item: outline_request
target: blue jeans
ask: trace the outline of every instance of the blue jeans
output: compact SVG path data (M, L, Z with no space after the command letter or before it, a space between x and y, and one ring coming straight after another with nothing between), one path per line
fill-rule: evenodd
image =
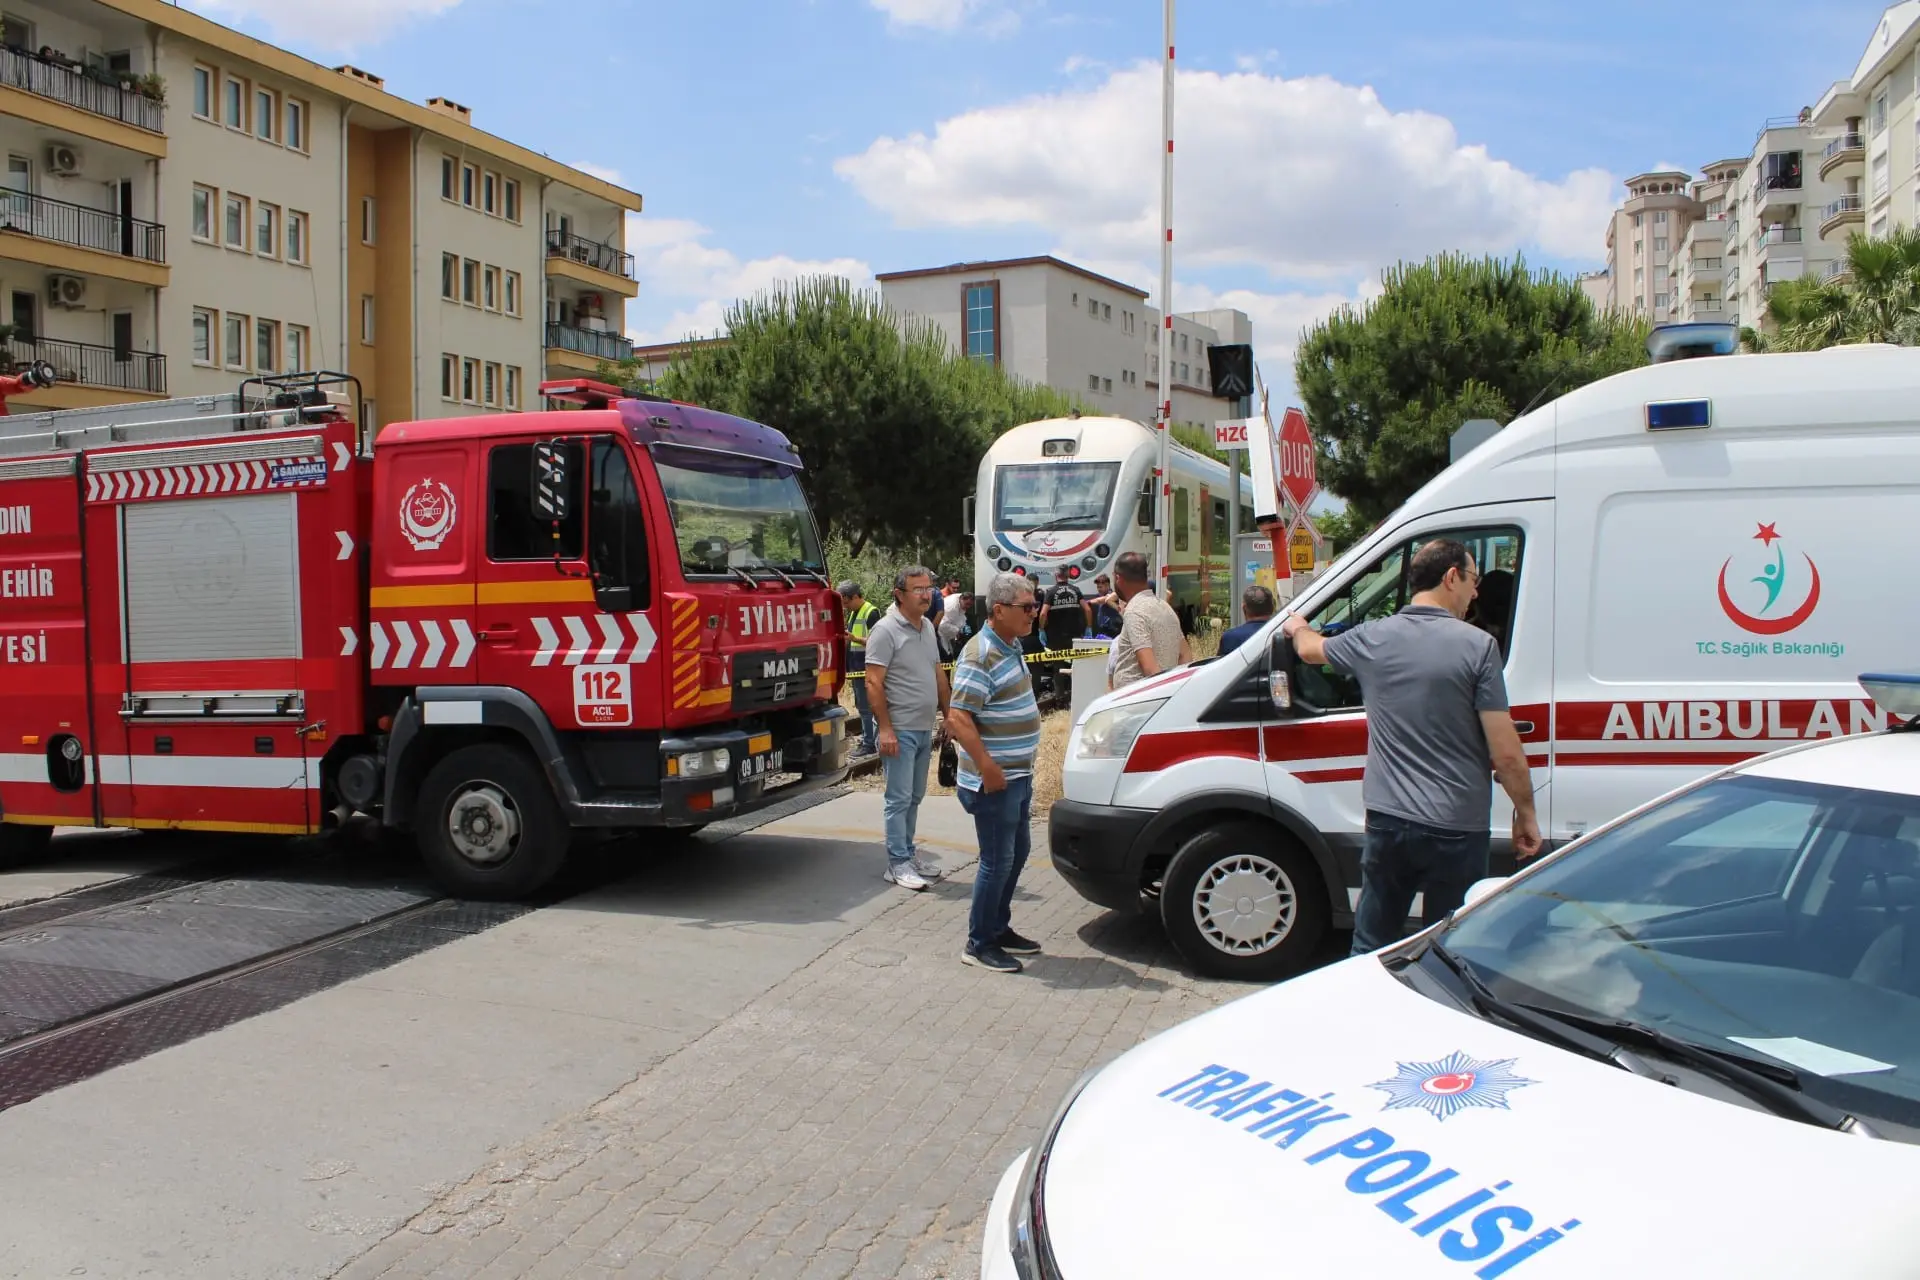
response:
M1424 893L1422 916L1426 924L1436 923L1461 906L1468 887L1489 874L1490 833L1441 830L1385 813L1367 812L1361 883L1351 955L1363 955L1399 940L1416 894Z
M871 712L863 667L859 671L859 678L852 679L854 701L861 725L860 740L862 752L870 754L876 750L877 723Z
M895 729L899 753L894 756L882 756L884 776L884 826L887 851L891 864L897 867L914 857L918 811L928 789L928 775L932 752L932 732Z
M1013 895L1030 851L1030 816L1033 787L1031 775L1009 779L1005 788L998 792L975 791L961 788L957 795L964 809L974 818L980 852L973 887L967 946L971 952L993 945L1011 928L1010 914Z

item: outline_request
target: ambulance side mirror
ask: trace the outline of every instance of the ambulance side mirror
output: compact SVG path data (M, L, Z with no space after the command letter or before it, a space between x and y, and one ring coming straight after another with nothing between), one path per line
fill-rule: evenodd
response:
M564 441L538 441L533 447L531 487L533 512L537 519L549 521L566 520L570 512L571 479L568 452Z
M1309 686L1301 679L1302 665L1291 640L1276 631L1272 641L1269 664L1269 692L1274 710L1287 717L1308 717L1322 714L1324 710L1303 696L1303 690Z

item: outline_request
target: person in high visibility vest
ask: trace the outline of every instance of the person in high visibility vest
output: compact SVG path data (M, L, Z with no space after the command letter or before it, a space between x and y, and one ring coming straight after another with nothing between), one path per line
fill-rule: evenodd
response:
M861 721L861 737L852 754L856 758L876 754L877 725L871 710L864 676L867 638L881 614L878 608L865 600L862 588L850 579L839 583L837 590L843 601L848 645L847 665L857 711Z

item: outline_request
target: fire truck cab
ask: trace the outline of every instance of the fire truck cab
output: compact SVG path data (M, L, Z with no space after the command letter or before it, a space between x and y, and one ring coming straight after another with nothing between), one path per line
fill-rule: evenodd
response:
M389 424L374 440L356 424L357 384L342 374L253 379L235 395L0 419L0 856L34 853L57 825L313 834L361 813L412 834L437 881L461 897L506 898L529 895L557 872L577 830L695 829L845 776L840 613L799 478L802 460L780 432L731 416L590 383L547 383L542 393L570 409Z

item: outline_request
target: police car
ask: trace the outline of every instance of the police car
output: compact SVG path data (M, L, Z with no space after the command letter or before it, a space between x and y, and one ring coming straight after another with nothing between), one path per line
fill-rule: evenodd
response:
M1031 1151L1001 1179L985 1228L983 1280L1079 1280L1217 1276L1550 1278L1620 1276L1889 1278L1920 1276L1920 1145L1920 675L1862 677L1867 693L1899 723L1885 731L1801 745L1725 769L1628 814L1503 881L1481 881L1457 915L1408 941L1266 989L1155 1037L1080 1082Z

